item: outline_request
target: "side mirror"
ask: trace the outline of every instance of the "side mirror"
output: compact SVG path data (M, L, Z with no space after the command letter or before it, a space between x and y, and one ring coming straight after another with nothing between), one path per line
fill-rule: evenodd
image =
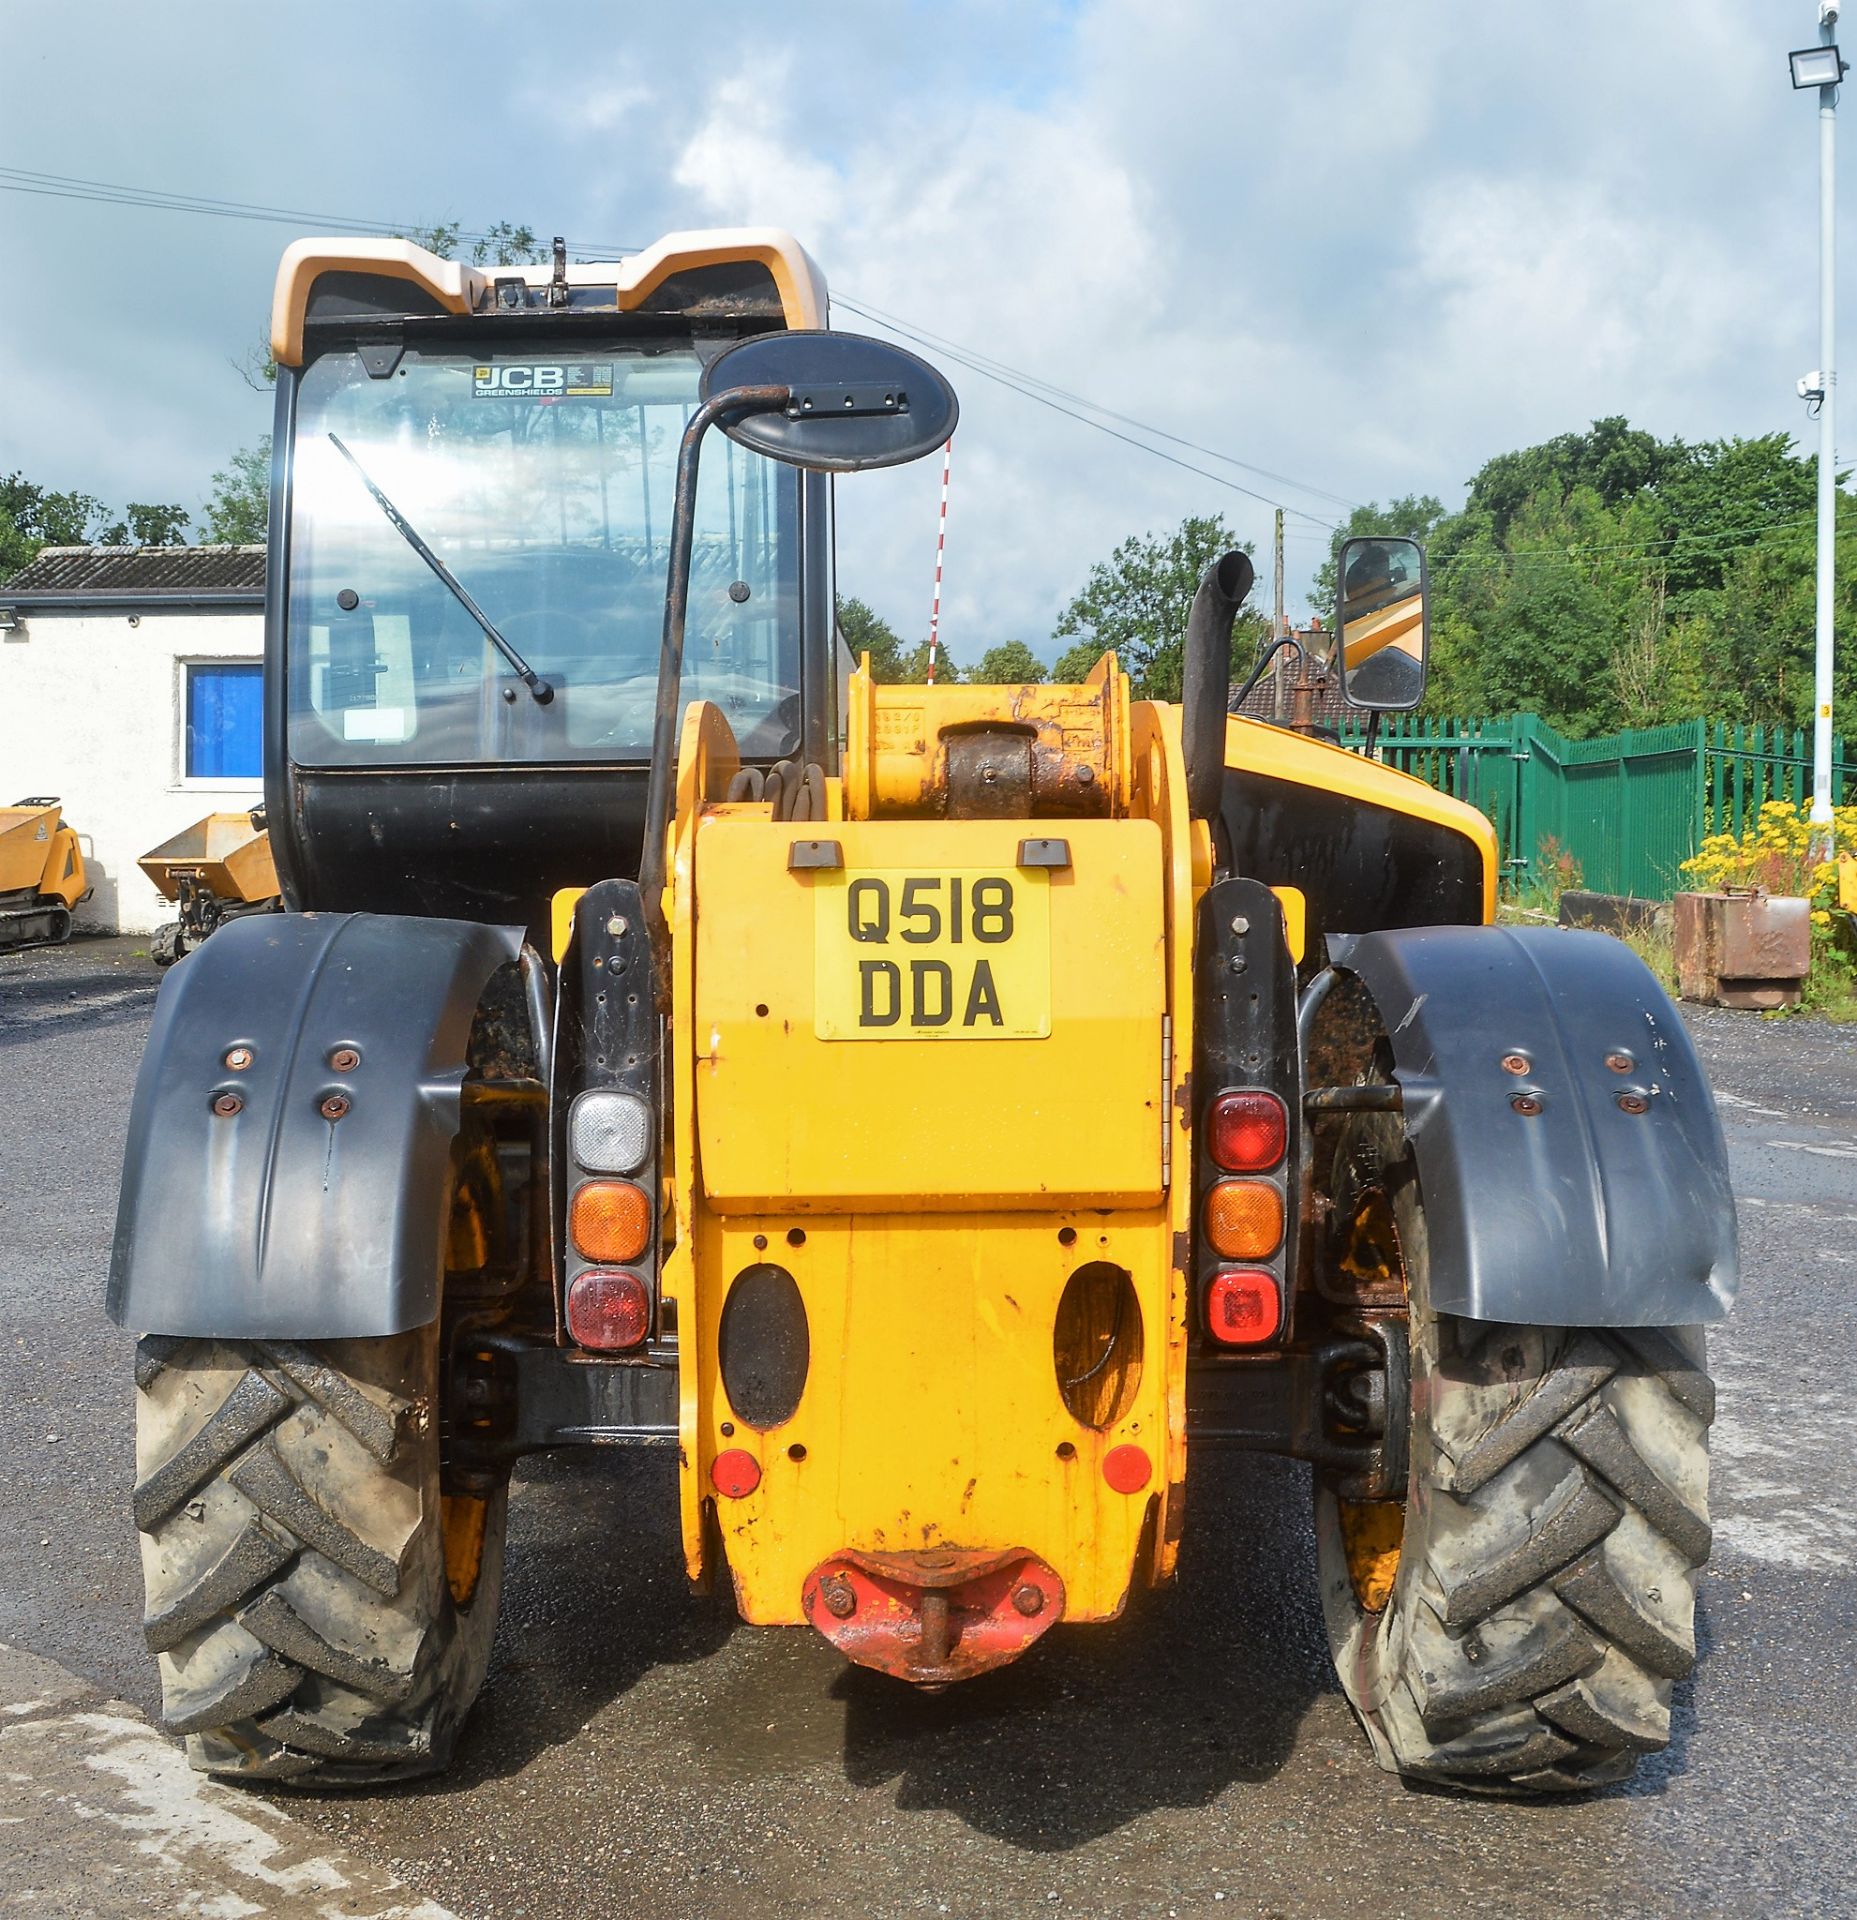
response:
M1344 697L1354 706L1377 711L1405 711L1418 707L1425 687L1429 637L1425 557L1420 543L1407 537L1354 537L1343 542L1338 557L1336 651L1342 667Z
M926 361L887 342L856 334L805 330L761 334L723 352L705 370L701 387L703 401L721 403L720 428L735 443L783 462L816 471L849 472L905 464L935 451L951 436L958 418L958 402L950 384ZM789 388L784 406L737 412L725 410L731 390Z
M679 449L639 878L661 1010L670 1010L669 931L664 915L665 869L694 537L694 518L701 445L712 424L746 449L807 470L834 473L895 466L930 454L950 437L958 418L958 404L950 384L924 360L889 343L858 335L816 330L757 335L719 354L703 372L700 403L686 421Z

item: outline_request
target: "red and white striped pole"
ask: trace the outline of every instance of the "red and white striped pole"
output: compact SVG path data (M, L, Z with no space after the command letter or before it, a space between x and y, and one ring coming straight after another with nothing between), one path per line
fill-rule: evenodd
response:
M941 489L938 532L927 659L927 685L934 685L939 635L939 618L942 588L952 440L951 435L944 447L944 465Z

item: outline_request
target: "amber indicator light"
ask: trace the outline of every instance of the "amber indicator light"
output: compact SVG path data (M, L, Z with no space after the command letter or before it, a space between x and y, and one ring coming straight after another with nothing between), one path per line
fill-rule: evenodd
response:
M648 1245L652 1223L652 1208L644 1190L628 1181L585 1181L572 1195L569 1212L569 1233L575 1248L584 1258L602 1262L624 1263L640 1259Z
M1210 1246L1222 1259L1263 1260L1274 1254L1283 1240L1284 1204L1280 1191L1268 1181L1230 1180L1216 1183L1207 1194L1204 1209L1204 1228Z

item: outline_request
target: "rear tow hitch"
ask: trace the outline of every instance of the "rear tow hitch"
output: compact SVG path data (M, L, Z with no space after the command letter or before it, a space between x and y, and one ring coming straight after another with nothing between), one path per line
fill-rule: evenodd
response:
M840 1552L821 1563L803 1582L802 1602L807 1618L846 1658L933 1690L1014 1660L1063 1615L1064 1587L1056 1572L1028 1549L1016 1548L1003 1551L947 1549L894 1553Z

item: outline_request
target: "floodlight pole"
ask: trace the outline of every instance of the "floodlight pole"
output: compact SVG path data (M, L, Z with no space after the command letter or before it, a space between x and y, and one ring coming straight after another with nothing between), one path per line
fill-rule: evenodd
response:
M1830 858L1827 842L1832 828L1831 767L1837 490L1835 467L1835 139L1838 86L1834 83L1819 88L1819 292L1821 401L1817 480L1817 545L1813 768L1813 795L1809 820L1820 843L1818 858ZM1835 44L1836 9L1821 7L1819 33L1823 44Z

